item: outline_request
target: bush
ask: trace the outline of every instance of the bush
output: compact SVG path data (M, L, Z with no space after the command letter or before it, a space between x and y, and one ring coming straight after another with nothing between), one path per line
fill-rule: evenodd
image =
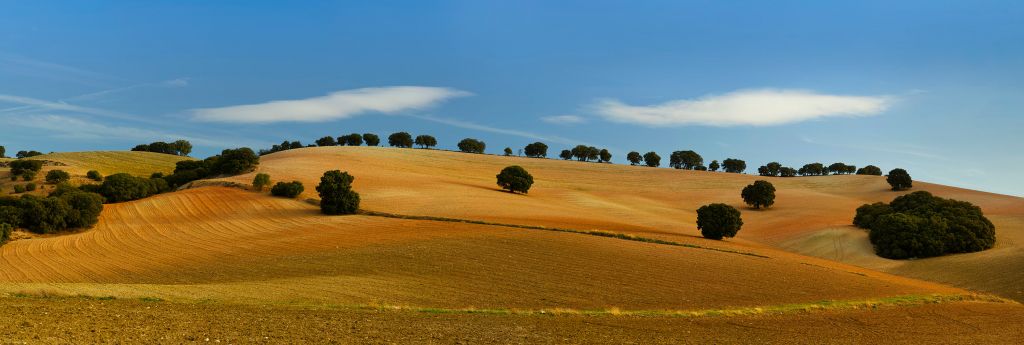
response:
M654 151L646 153L643 156L645 164L650 167L659 167L660 165L660 156L655 153Z
M321 199L320 204L322 213L327 215L354 214L358 209L360 201L360 197L358 193L352 191L351 187L354 177L345 172L337 170L333 170L324 173L319 184L316 189Z
M859 175L870 175L881 176L882 172L880 168L876 166L872 165L869 165L862 168L856 170L856 174Z
M98 221L98 217L102 210L102 197L97 194L80 191L73 188L65 188L65 193L44 198L28 195L15 199L5 200L0 208L0 221L17 227L21 227L33 232L43 234L63 231L68 229L90 227Z
M5 223L0 223L0 244L6 243L10 238L11 233L13 230L13 226L9 224Z
M70 180L70 175L66 172L62 170L51 170L46 174L45 179L48 183L55 184L66 182Z
M497 184L504 189L514 193L518 192L526 194L533 184L533 177L523 168L519 166L509 166L505 168L497 175Z
M24 185L14 185L13 189L16 194L24 193L26 190Z
M725 237L734 237L743 225L740 212L733 207L725 204L716 203L700 207L697 211L697 227L701 232L703 237L711 239L720 240Z
M17 199L9 198L0 199L1 203L0 204L0 223L4 223L9 224L16 227L21 223L21 211L17 206Z
M37 174L37 172L33 171L27 171L22 174L21 175L22 180L25 181L30 181L34 180Z
M907 189L912 188L912 181L911 177L907 171L903 169L898 168L890 171L887 177L887 181L891 186L894 191L906 190Z
M109 202L114 203L141 199L152 195L152 186L149 179L137 177L124 173L111 175L106 177L99 190L101 195Z
M258 173L254 178L252 183L253 187L256 191L262 192L265 187L270 184L270 175L263 173Z
M775 187L770 182L759 180L747 186L742 190L741 195L745 203L757 209L763 207L767 208L773 205L775 197Z
M465 138L458 143L458 147L462 152L471 153L476 153L480 154L484 153L486 147L485 143L479 140L471 138Z
M365 141L366 145L369 146L378 146L380 142L380 138L376 134L370 133L364 133L362 136L362 140Z
M271 192L272 195L281 197L294 198L300 195L304 190L302 183L298 181L293 181L291 182L279 182L272 187Z
M65 219L67 228L85 228L90 227L98 222L98 218L103 208L103 197L97 194L80 191L70 191L59 196L71 207Z
M92 180L97 181L102 181L103 177L98 171L94 170L91 170L87 172L86 177Z
M211 157L206 159L213 161L209 164L211 175L217 175L223 174L230 175L235 175L248 172L254 170L259 163L259 156L249 148L244 147L236 149L226 149L218 156Z
M414 143L422 148L428 148L436 146L437 142L436 138L430 135L418 135L415 139Z
M869 229L869 238L879 256L892 259L923 258L955 253L975 252L992 248L996 242L994 225L984 215L980 208L967 202L941 198L924 191L919 191L895 198L888 206L883 203L860 206L853 221L855 225Z
M9 164L10 172L13 176L21 176L27 173L33 173L32 177L36 173L40 171L43 165L43 161L33 160L20 160L11 161Z
M409 133L405 132L398 132L390 135L388 139L389 145L393 147L406 148L412 147L413 143L413 138Z
M34 191L37 189L37 185L34 183L30 183L32 182L25 184L25 191L29 192Z
M526 145L524 149L524 152L527 157L540 158L546 157L547 155L548 146L541 142L534 142L534 143Z

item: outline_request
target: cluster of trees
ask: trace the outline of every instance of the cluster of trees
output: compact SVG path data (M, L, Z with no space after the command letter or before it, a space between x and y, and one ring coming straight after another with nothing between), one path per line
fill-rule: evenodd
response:
M599 149L593 146L578 145L570 150L562 150L559 157L565 160L575 159L582 162L595 161L602 163L610 162L612 155L607 149Z
M627 161L629 161L631 165L639 165L643 164L652 167L656 167L660 166L660 161L661 157L656 153L652 151L642 155L636 151L632 151L627 154Z
M508 166L501 171L496 177L497 179L497 183L501 188L513 193L521 193L526 194L531 187L534 181L532 175L528 173L525 169L520 166Z
M85 185L81 187L88 190L92 190L102 195L106 202L113 203L129 201L145 198L154 195L166 192L171 189L167 181L158 175L155 175L149 178L138 177L124 173L118 173L106 177L103 182L97 188L93 185Z
M460 141L457 145L461 152L483 154L486 148L486 144L482 141L477 139L471 138L465 138Z
M192 144L186 140L178 140L172 143L162 142L155 142L148 144L140 144L131 149L131 151L139 151L160 153L177 155L182 156L188 156L192 150Z
M857 175L868 175L881 176L882 174L882 170L878 167L873 165L869 165L862 168L857 169L856 172Z
M10 162L9 165L12 181L20 177L25 181L30 181L34 179L43 166L44 161L19 159L15 161Z
M426 149L437 146L437 142L436 138L430 135L419 135L414 139L414 144L419 146L424 149Z
M853 221L854 225L869 230L869 239L874 246L877 255L892 259L923 258L955 253L975 252L992 248L996 242L994 226L983 214L980 208L968 202L942 198L923 191L919 191L895 198L890 204L880 203L866 204L858 208Z
M161 177L172 188L176 188L196 180L214 176L225 175L236 175L249 172L255 169L259 163L259 156L250 149L244 147L235 149L226 149L222 151L220 155L212 156L200 161L199 160L181 161L177 162L174 172L170 175Z
M98 217L103 208L103 199L99 194L83 191L66 184L61 184L46 198L30 195L24 195L19 198L0 198L0 227L23 228L36 233L45 234L65 231L70 229L91 227L98 221ZM9 233L10 229L4 230Z
M368 134L351 133L351 134L340 136L336 139L331 136L325 136L315 141L316 146L361 146L364 142L364 137L367 137L368 146L377 146L379 143L379 137L373 134L367 133ZM293 143L288 143L289 149L302 147L291 147ZM370 144L371 139L373 140L372 144ZM285 146L283 144L279 146Z
M270 149L262 149L258 152L260 156L268 154L292 149L296 149L306 147L299 141L290 141L285 140L281 144L277 144L273 145Z
M690 150L684 151L675 151L671 154L669 163L670 167L677 169L694 170L708 170L703 165L703 159L697 152Z
M20 159L43 155L43 153L38 151L30 150L28 151L18 151L16 154L16 158Z
M406 148L410 148L413 146L414 142L412 135L407 132L397 132L391 134L388 138L388 142L389 146L393 147Z

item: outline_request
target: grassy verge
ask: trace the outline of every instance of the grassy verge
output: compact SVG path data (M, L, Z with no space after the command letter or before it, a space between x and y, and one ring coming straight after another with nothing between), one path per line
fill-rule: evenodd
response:
M534 230L538 230L581 234L633 241L698 249L729 253L762 258L770 258L770 257L754 253L715 248L645 237L628 234L596 230L583 230L552 227L499 223L484 221L442 217L406 215L364 210L360 210L358 214L370 216L414 220L418 220L461 223L496 226Z

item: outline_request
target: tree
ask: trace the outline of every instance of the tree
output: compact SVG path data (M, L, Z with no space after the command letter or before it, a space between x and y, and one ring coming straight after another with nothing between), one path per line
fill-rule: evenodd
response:
M852 165L846 165L844 173L850 175L848 174L853 174L856 172L857 168L856 166Z
M37 185L34 183L30 182L25 185L25 191L32 192L30 191L34 191L37 189Z
M675 151L670 156L670 166L677 169L684 169L691 170L695 167L703 164L703 160L701 156L692 150L685 151Z
M433 136L427 135L418 135L415 139L415 144L420 146L422 148L428 148L433 147L437 145L437 140Z
M513 155L513 151L510 147L506 147L503 151L505 156L511 156Z
M607 149L601 149L599 152L599 162L610 162L612 155Z
M304 191L304 187L301 182L297 181L293 181L291 182L279 182L274 185L271 189L271 194L274 196L290 198L294 198L300 195Z
M252 183L253 187L256 191L262 192L265 187L269 185L271 181L269 174L263 173L257 173Z
M994 226L983 214L980 208L968 202L942 198L923 191L918 191L895 198L890 204L878 203L860 206L854 219L854 224L860 227L869 229L869 238L879 256L892 259L923 258L955 253L975 252L992 248L996 242Z
M847 167L845 163L838 162L830 165L829 165L827 169L829 173L831 173L835 175L843 174L847 171Z
M547 153L548 147L547 145L541 142L534 142L534 143L526 145L524 149L524 152L527 157L540 158L546 157Z
M643 161L643 157L640 153L635 151L632 151L627 154L627 161L629 161L631 165L638 165L642 163Z
M5 243L9 240L11 232L13 231L13 226L7 223L0 223L0 244L4 244Z
M259 163L259 157L251 148L244 147L235 149L224 149L220 155L208 158L211 174L216 175L220 174L235 175L248 172L254 170Z
M362 136L362 140L365 141L367 146L378 146L380 142L380 138L376 134L370 133L364 133ZM351 143L347 141L347 144L351 145Z
M36 160L32 160L18 159L20 160L13 161L8 164L12 176L21 176L27 173L36 173L41 170L43 165L43 161Z
M771 176L767 166L760 166L758 169L758 175L763 176Z
M42 154L41 152L32 150L33 151L18 151L15 157L19 159L26 158L43 155Z
M696 165L698 166L693 167L693 170L698 171L706 171L709 169L705 166L701 165Z
M882 170L878 167L873 165L869 165L862 168L856 170L856 174L859 175L870 175L881 176L882 174Z
M708 169L708 170L714 172L718 171L721 167L718 161L716 160L714 160L709 164Z
M891 186L894 191L906 190L907 189L912 188L912 181L911 177L907 171L901 168L897 168L890 171L887 177L887 181Z
M413 138L409 133L405 132L399 132L391 134L388 138L388 142L390 146L395 147L404 148L408 148L412 147L413 143Z
M869 229L874 225L876 221L880 216L894 212L888 204L881 202L877 202L872 204L865 204L857 208L853 223L857 227L865 229Z
M798 171L795 169L791 167L782 167L780 170L780 176L783 177L793 177L797 175Z
M357 133L353 133L346 135L344 135L338 138L338 145L359 146L363 144L364 136ZM368 146L377 146L375 144ZM375 139L377 137L374 135ZM369 139L366 141L369 142ZM379 139L376 140L379 142Z
M827 170L822 163L810 163L805 165L797 171L801 176L819 176L827 174Z
M586 161L594 160L598 160L599 159L600 151L599 149L593 146L589 146L586 150Z
M738 159L728 158L723 161L722 165L725 171L731 173L742 173L745 171L746 167L745 161Z
M573 158L573 155L571 151L569 150L562 150L559 155L560 158L564 160L569 160Z
M781 172L782 165L780 163L776 162L771 162L765 165L768 175L762 175L765 176L779 176Z
M465 138L459 142L457 145L461 152L483 154L487 145L482 141L471 138Z
M103 177L98 171L94 170L91 170L87 172L86 177L92 180L97 181L102 181Z
M587 161L589 158L589 147L582 145L578 145L571 149L571 156L575 158L579 161Z
M99 193L109 202L115 203L140 199L147 197L151 194L151 186L147 179L133 176L125 173L119 173L113 175L107 176L99 189Z
M0 158L6 158L6 148L4 146L0 146Z
M660 161L661 157L654 152L650 152L646 153L643 156L645 164L650 167L659 167L660 165Z
M742 190L741 195L745 203L757 209L763 207L767 208L773 205L775 197L775 187L770 182L759 180L747 186Z
M323 147L328 146L337 146L338 144L332 136L325 136L321 138L316 140L315 143L319 146Z
M353 214L358 210L360 201L360 195L351 189L351 184L354 180L354 177L345 172L337 170L332 170L324 173L319 184L316 189L321 199L320 204L321 212L328 215Z
M178 140L171 144L177 153L179 155L184 156L188 156L191 152L193 148L192 144L186 140Z
M526 194L531 187L534 181L532 176L523 168L519 166L509 166L505 168L496 176L498 185L504 189L514 193L518 192L521 193Z
M722 203L715 203L700 207L697 211L697 227L701 232L703 237L711 239L720 240L726 237L734 237L743 225L740 212L733 207Z
M45 179L48 183L55 184L66 182L70 180L70 176L66 171L60 170L54 169L56 170L51 170L46 174Z

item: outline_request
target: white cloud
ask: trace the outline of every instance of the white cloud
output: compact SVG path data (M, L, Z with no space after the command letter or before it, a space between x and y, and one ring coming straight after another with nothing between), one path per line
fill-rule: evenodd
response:
M629 105L617 100L605 100L598 103L596 109L599 114L610 121L660 127L690 125L731 126L746 125L761 126L778 125L828 117L852 117L876 115L888 109L893 99L887 96L854 96L822 94L804 90L759 89L755 90L742 90L720 95L712 95L690 100L676 100L654 105L644 106Z
M256 123L267 123L291 121L296 122L320 122L347 118L360 114L369 112L390 113L427 108L448 99L471 95L467 92L448 88L412 86L398 86L394 87L365 88L333 92L325 96L296 100L271 101L264 103L192 110L194 120L213 122Z
M579 124L584 123L587 121L582 117L574 115L559 115L557 116L552 116L542 117L541 120L548 123L557 124Z
M565 144L583 144L583 142L556 136L547 136L519 130L500 128L448 118L440 118L431 116L419 115L409 115L412 117L424 120L462 128L522 137L537 140L547 141Z

